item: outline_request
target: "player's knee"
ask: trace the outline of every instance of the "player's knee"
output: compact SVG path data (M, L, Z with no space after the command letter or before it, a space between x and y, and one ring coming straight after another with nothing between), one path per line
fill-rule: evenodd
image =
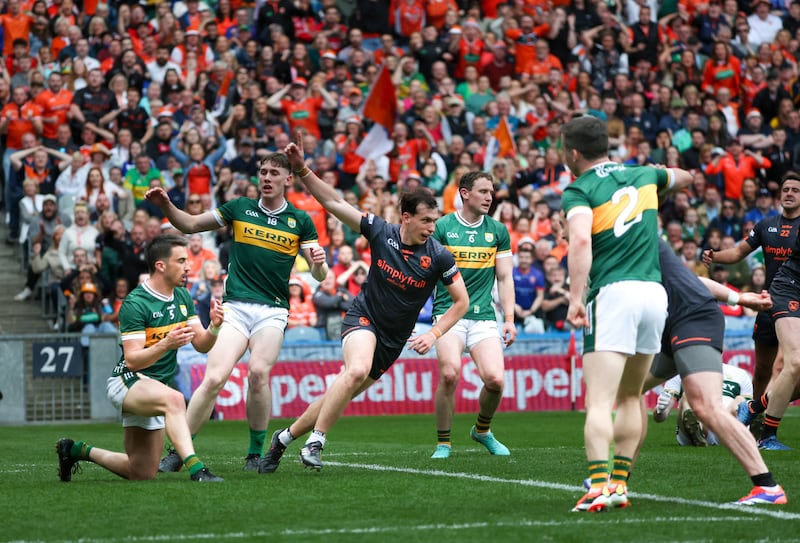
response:
M723 415L724 407L720 404L704 399L700 401L693 401L691 407L698 419L702 422L706 424L715 418Z
M132 466L128 476L128 480L135 481L153 480L156 478L158 471L158 466L156 465L151 467L137 466Z
M453 388L457 387L460 377L460 372L454 368L448 367L442 367L440 370L440 381L441 385L447 388Z
M499 373L497 374L493 374L487 375L484 379L484 387L488 390L492 392L502 392L504 387L504 373Z
M181 415L185 414L186 406L185 398L181 392L172 389L169 394L165 398L165 410L168 415Z
M344 377L348 382L352 386L360 386L369 376L370 368L366 367L357 366L353 366L346 369L344 373Z
M258 368L253 368L251 367L248 371L248 382L250 389L258 389L268 384L269 372L266 370Z
M205 387L211 394L216 395L220 392L226 383L228 378L224 376L211 373L206 373L202 383L201 387Z

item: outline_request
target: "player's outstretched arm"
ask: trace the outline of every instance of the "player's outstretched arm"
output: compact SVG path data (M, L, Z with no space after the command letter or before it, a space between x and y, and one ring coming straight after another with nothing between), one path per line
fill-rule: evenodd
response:
M285 151L290 163L293 175L301 181L318 202L328 211L356 232L360 232L360 224L362 213L357 209L348 203L336 192L332 186L322 180L309 168L305 164L302 143L302 134L298 130L296 142L291 142L286 146Z
M740 305L758 311L762 311L770 309L773 305L770 295L766 290L759 293L749 292L737 292L717 282L705 277L699 277L700 281L704 284L716 299L721 302L725 302L731 305Z
M217 220L215 212L208 211L199 215L192 215L177 208L171 201L166 191L160 187L156 187L148 190L145 196L146 199L158 207L164 214L173 226L182 232L187 234L211 230L215 230L223 226Z

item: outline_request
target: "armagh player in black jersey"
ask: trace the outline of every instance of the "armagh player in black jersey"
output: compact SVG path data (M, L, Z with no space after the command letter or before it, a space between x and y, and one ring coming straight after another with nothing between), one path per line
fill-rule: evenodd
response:
M703 252L702 259L707 266L713 263L729 264L738 262L761 246L764 256L766 277L765 288L769 288L777 271L792 254L800 226L800 175L794 172L788 172L780 181L780 202L783 210L781 215L765 219L756 224L749 236L734 248L716 252L710 249ZM755 344L755 369L753 379L753 397L758 398L764 393L770 380L774 363L779 351L775 325L770 312L758 312L754 328L753 337Z
M469 304L469 296L452 254L432 237L439 213L434 195L425 188L401 194L400 225L390 224L373 214L364 214L349 204L331 187L305 166L301 138L298 133L297 143L290 143L285 150L294 174L326 209L350 228L366 236L371 250L371 262L367 281L342 322L342 350L344 368L323 396L312 403L290 427L273 435L269 452L263 458L260 471L266 473L275 471L286 446L297 437L312 431L300 453L300 459L308 467L318 470L322 468L321 455L327 433L353 398L373 384L394 363L407 341L409 347L420 354L426 354L440 336L446 332L465 314ZM427 332L411 337L420 310L440 279L452 297L453 305L437 319L436 325Z
M716 299L727 300L756 309L771 307L766 293L737 293L720 284L705 278L699 278L681 263L665 242L659 240L659 259L662 272L662 282L668 294L668 314L662 338L662 352L655 357L643 387L645 391L678 374L682 377L683 391L699 420L719 437L720 441L744 468L754 485L751 493L736 502L744 505L761 504L786 504L786 493L774 480L749 433L723 406L720 393L723 383L722 353L724 330L724 319ZM648 419L642 403L644 425ZM647 433L643 432L639 449Z

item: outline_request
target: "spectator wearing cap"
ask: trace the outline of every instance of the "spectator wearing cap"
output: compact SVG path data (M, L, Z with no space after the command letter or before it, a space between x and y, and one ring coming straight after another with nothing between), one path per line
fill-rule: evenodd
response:
M445 111L444 120L447 124L451 135L457 135L462 136L465 140L471 138L472 133L471 128L475 115L465 109L463 99L458 96L451 96L445 99Z
M199 27L199 25L188 28L185 32L185 37L184 42L174 47L171 52L170 59L184 70L187 66L188 53L192 52L196 54L197 64L196 69L198 73L206 70L214 63L214 52L209 46L201 41Z
M746 18L750 28L750 40L756 48L763 43L771 44L774 40L777 33L783 26L781 18L771 13L771 4L770 0L754 0L753 5L754 12Z
M501 82L506 78L512 78L515 72L515 64L509 57L506 45L503 41L498 40L493 45L491 50L492 56L483 62L481 73L489 78L491 88L496 92L501 89Z
M236 158L229 162L228 165L233 173L243 173L249 178L256 176L258 171L258 158L255 151L255 142L251 137L246 136L239 139L237 146L238 152Z
M86 335L98 333L117 333L117 328L106 319L108 313L104 312L100 291L95 283L88 282L81 285L79 293L70 297L66 314L67 332L80 332L85 335L81 338L82 347L89 347L89 339Z
M347 91L347 94L340 99L339 111L337 115L337 122L344 122L355 117L359 117L364 103L363 94L362 90L358 86L354 86Z
M464 79L465 70L467 65L471 65L476 67L480 71L481 67L480 62L483 54L488 48L481 36L481 31L479 23L474 19L470 18L462 23L462 36L454 35L449 42L449 51L453 56L453 61L455 65L453 69L453 76L460 80Z
M746 114L745 125L739 131L737 135L745 148L756 150L765 150L773 145L772 131L770 127L763 122L763 117L758 109L752 109Z
M320 111L324 108L334 110L338 105L337 100L318 83L312 83L311 92L319 96L308 96L308 81L304 78L296 78L293 82L274 94L268 99L267 104L271 109L283 112L287 119L290 131L293 135L300 128L320 139L319 117ZM290 94L291 99L285 99L286 94Z
M685 127L685 120L686 102L681 98L673 98L670 103L670 107L669 114L661 118L658 127L659 130L667 130L671 135Z
M765 87L758 91L755 95L752 102L752 107L760 112L766 125L772 123L779 116L779 105L781 101L791 97L781 83L780 75L775 69L770 69L767 73Z
M767 218L779 215L779 211L775 209L774 204L773 196L770 190L765 187L760 187L757 192L755 208L747 212L744 216L744 222L752 221L753 223L757 223Z
M309 327L316 327L318 318L316 309L310 296L310 288L306 285L297 277L293 277L288 281L289 291L289 313L287 325L287 329L291 328L304 326Z

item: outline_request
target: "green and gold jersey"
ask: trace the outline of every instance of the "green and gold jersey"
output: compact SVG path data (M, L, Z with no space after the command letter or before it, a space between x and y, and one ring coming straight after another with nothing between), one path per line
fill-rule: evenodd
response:
M187 290L183 287L175 289L172 296L166 297L152 289L146 280L127 295L119 311L120 330L122 342L136 339L145 341L145 347L149 347L161 341L173 328L196 324L200 322L196 314L193 301ZM170 350L152 365L138 372L166 384L170 384L178 370L177 357L177 350ZM124 353L119 362L112 372L113 376L132 374L131 370L125 365Z
M586 213L592 215L592 264L589 276L590 287L589 298L593 297L602 286L625 280L632 280L660 282L661 276L658 254L657 214L659 189L670 187L674 181L672 170L649 167L628 166L611 162L604 162L589 169L564 190L562 197L562 207L568 220L577 214Z
M497 259L511 258L510 237L505 225L488 216L484 216L475 224L468 224L457 211L440 218L437 222L433 237L452 253L466 285L470 300L470 307L463 318L473 320L496 320L492 300L492 291L495 279L495 263ZM433 315L438 316L446 312L453 302L449 292L440 281L435 288Z
M263 304L288 309L288 282L295 259L301 250L318 245L318 236L312 220L307 213L296 208L286 201L278 210L269 211L257 200L242 197L225 203L215 211L219 224L232 226L233 233L224 301L230 300Z

